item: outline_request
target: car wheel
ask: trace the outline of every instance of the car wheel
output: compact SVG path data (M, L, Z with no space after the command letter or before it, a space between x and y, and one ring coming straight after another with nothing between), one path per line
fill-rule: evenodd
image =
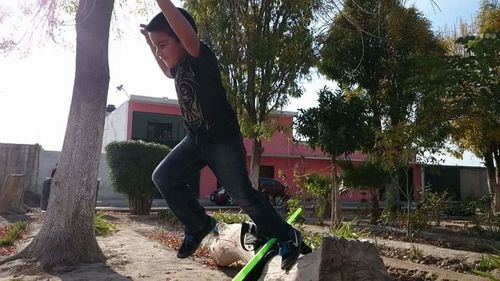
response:
M229 197L227 202L228 204L228 205L232 206L236 205L235 201L231 198L233 197Z
M279 206L283 205L284 201L284 198L283 197L279 195L275 195L273 198L273 203L275 206Z

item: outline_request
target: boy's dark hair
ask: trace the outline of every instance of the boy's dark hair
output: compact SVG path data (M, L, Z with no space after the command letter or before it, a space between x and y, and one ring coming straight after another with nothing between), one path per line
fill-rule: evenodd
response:
M149 23L145 29L149 32L162 31L166 33L166 34L179 40L177 36L166 19L162 12L161 12L155 16ZM195 22L192 16L185 10L181 8L177 8L180 12L187 20L191 25L196 33L197 33L197 27Z

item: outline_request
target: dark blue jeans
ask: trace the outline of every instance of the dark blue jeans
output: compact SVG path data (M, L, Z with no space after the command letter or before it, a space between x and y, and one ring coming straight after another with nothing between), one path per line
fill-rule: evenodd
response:
M153 181L173 212L184 225L187 232L194 232L202 230L208 221L209 217L187 185L185 181L207 165L213 172L220 183L234 200L251 218L258 228L260 233L271 238L276 238L280 241L289 240L293 234L292 227L281 218L263 194L252 187L246 168L246 153L241 137L227 139L216 143L196 142L188 135L179 143L157 167L153 173Z

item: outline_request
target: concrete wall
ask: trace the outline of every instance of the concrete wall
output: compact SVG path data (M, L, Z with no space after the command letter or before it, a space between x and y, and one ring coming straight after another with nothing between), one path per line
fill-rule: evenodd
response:
M33 145L17 144L0 144L0 187L2 184L7 174L25 174L25 190L28 191L36 192L36 182L38 173L39 157L41 147L37 144Z
M98 178L100 179L98 195L98 201L103 200L120 200L125 199L125 196L116 192L112 189L111 184L109 178L109 168L106 161L106 154L101 154L99 166ZM50 177L51 172L59 161L61 152L57 151L42 151L40 156L37 185L37 193L40 194L42 189L43 180L47 177Z
M487 182L487 172L485 168L473 167L464 167L460 169L460 184L461 198L462 200L471 199L478 199L485 196L489 196L489 192Z
M106 145L113 141L123 141L127 140L128 113L128 103L124 103L111 113L108 113L106 116L103 137L102 153L105 153L105 149Z
M39 165L37 183L37 194L41 194L42 189L42 185L45 178L50 178L52 170L56 168L56 164L59 162L60 156L60 152L58 151L46 151L42 149L39 158Z

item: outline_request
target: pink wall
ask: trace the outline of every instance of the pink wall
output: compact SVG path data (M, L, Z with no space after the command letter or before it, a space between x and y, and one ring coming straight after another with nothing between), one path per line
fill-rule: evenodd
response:
M130 140L132 133L132 120L134 111L155 113L173 115L181 115L180 108L176 105L163 104L155 103L148 103L137 101L129 101L128 122L127 135L127 139Z
M276 133L270 140L263 142L264 151L262 156L261 165L274 167L274 178L280 180L291 188L292 192L296 192L297 188L294 179L294 170L299 174L319 173L326 175L331 175L331 161L329 157L319 149L313 150L304 143L298 142L293 142L291 127L292 129L293 116L284 115L282 116L276 116L280 124L291 129L283 133L281 132ZM128 123L128 139L131 139L132 118L134 111L146 112L175 115L181 115L179 107L175 104L170 104L150 103L133 100L129 102ZM209 168L206 167L201 170L200 189L200 198L207 198L212 191L216 189L217 180ZM362 195L360 191L353 191L348 194L343 196L343 200L348 201L359 201L363 198L369 199L369 194ZM421 186L421 165L413 164L413 177L414 183L419 189ZM251 159L252 143L250 139L245 138L244 143L247 150L247 167L250 167ZM349 156L354 161L361 161L365 159L365 155L357 152ZM278 175L280 170L285 177L284 182Z

